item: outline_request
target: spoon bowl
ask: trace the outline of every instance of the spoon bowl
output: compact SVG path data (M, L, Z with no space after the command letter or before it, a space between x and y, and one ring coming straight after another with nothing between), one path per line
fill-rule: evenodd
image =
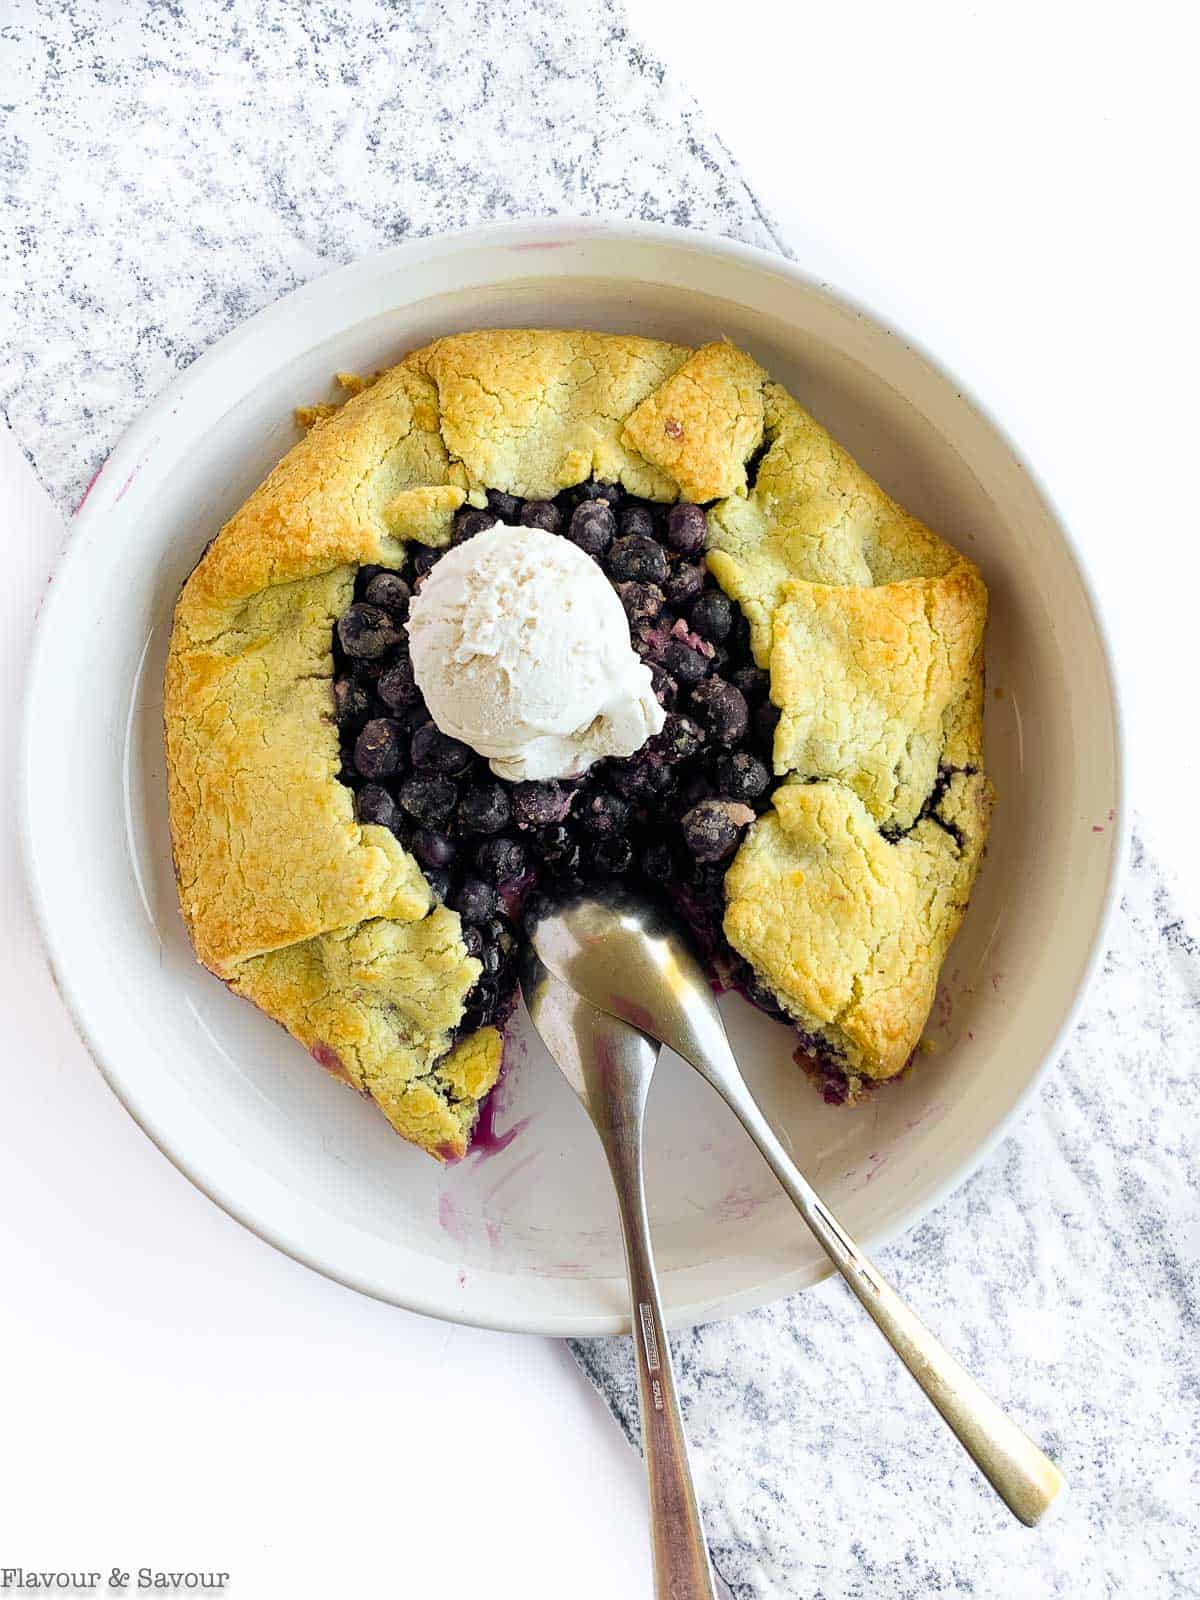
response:
M594 1005L658 1039L708 1077L704 1062L730 1050L709 978L667 905L615 882L598 892L563 901L535 929L532 936L538 958L550 972Z

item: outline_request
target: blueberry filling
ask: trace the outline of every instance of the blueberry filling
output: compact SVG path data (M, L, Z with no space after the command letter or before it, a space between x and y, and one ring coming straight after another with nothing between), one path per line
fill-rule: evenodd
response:
M747 623L707 571L703 558L706 518L702 506L682 502L668 507L631 497L613 485L591 480L548 500L528 501L489 489L486 509L463 507L453 521L452 544L461 544L497 522L541 528L571 540L600 566L622 599L634 648L650 668L655 694L668 713L664 729L632 757L600 761L578 780L510 783L495 777L484 759L434 726L415 681L405 631L409 600L442 551L410 543L401 569L360 568L353 602L334 628L334 712L342 742L342 780L354 791L357 819L390 828L419 861L435 896L460 913L465 947L484 969L470 994L460 1033L505 1020L515 1000L518 944L526 914L536 914L541 897L620 875L672 896L715 972L773 1017L784 1013L723 938L724 874L751 819L769 805L771 743L778 714L767 699L768 677L753 664ZM845 1080L823 1041L802 1040L808 1058L816 1051L831 1082Z

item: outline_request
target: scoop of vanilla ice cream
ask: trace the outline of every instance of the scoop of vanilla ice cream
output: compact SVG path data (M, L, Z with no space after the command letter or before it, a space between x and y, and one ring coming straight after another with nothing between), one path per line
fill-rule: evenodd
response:
M629 756L664 726L665 715L653 692L651 673L632 648L628 622L619 598L592 559L567 539L538 529L498 524L449 551L434 567L411 600L408 628L415 677L437 726L486 757L497 776L514 781L574 777L605 756Z

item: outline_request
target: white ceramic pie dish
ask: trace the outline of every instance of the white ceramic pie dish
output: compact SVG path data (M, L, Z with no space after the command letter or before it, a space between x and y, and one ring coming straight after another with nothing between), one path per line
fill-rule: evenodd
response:
M700 342L726 334L753 352L901 501L980 564L991 589L987 746L999 800L987 859L947 967L928 1035L935 1050L859 1110L827 1108L792 1063L789 1034L734 998L726 1014L746 1072L806 1173L862 1241L875 1244L910 1225L982 1160L1060 1048L1101 948L1126 845L1119 708L1103 626L1077 551L1010 441L949 375L887 326L775 256L673 228L558 220L499 227L409 245L332 273L267 309L206 354L130 428L91 489L42 612L28 688L21 809L33 896L60 989L104 1074L140 1125L198 1186L256 1233L318 1270L365 1292L429 1314L500 1328L585 1336L619 1331L626 1323L619 1237L602 1159L584 1115L526 1028L515 1041L499 1096L495 1145L447 1170L397 1139L377 1111L318 1070L289 1037L195 965L176 907L166 825L161 738L161 675L173 599L206 541L296 438L291 407L330 395L334 370L374 370L440 333L487 325L585 326ZM733 1119L677 1059L663 1058L650 1102L648 1180L666 1314L677 1326L747 1308L818 1281L824 1259Z

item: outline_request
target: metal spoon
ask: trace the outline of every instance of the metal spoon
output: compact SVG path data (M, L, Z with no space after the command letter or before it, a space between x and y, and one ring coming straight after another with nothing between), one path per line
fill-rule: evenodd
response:
M1028 1526L1037 1524L1066 1485L1056 1466L1001 1410L924 1326L855 1243L800 1173L759 1109L736 1064L708 980L688 944L668 914L652 902L616 885L551 909L531 932L534 948L547 969L592 1004L670 1046L716 1089L743 1125L832 1262L985 1477L1015 1515Z
M661 1044L590 1003L548 971L529 948L523 959L522 988L528 1011L549 1052L589 1114L603 1145L617 1197L632 1300L632 1329L638 1376L643 1449L648 1481L655 1584L658 1600L715 1600L707 1547L691 1476L653 1259L643 1179L642 1140L645 1103Z

